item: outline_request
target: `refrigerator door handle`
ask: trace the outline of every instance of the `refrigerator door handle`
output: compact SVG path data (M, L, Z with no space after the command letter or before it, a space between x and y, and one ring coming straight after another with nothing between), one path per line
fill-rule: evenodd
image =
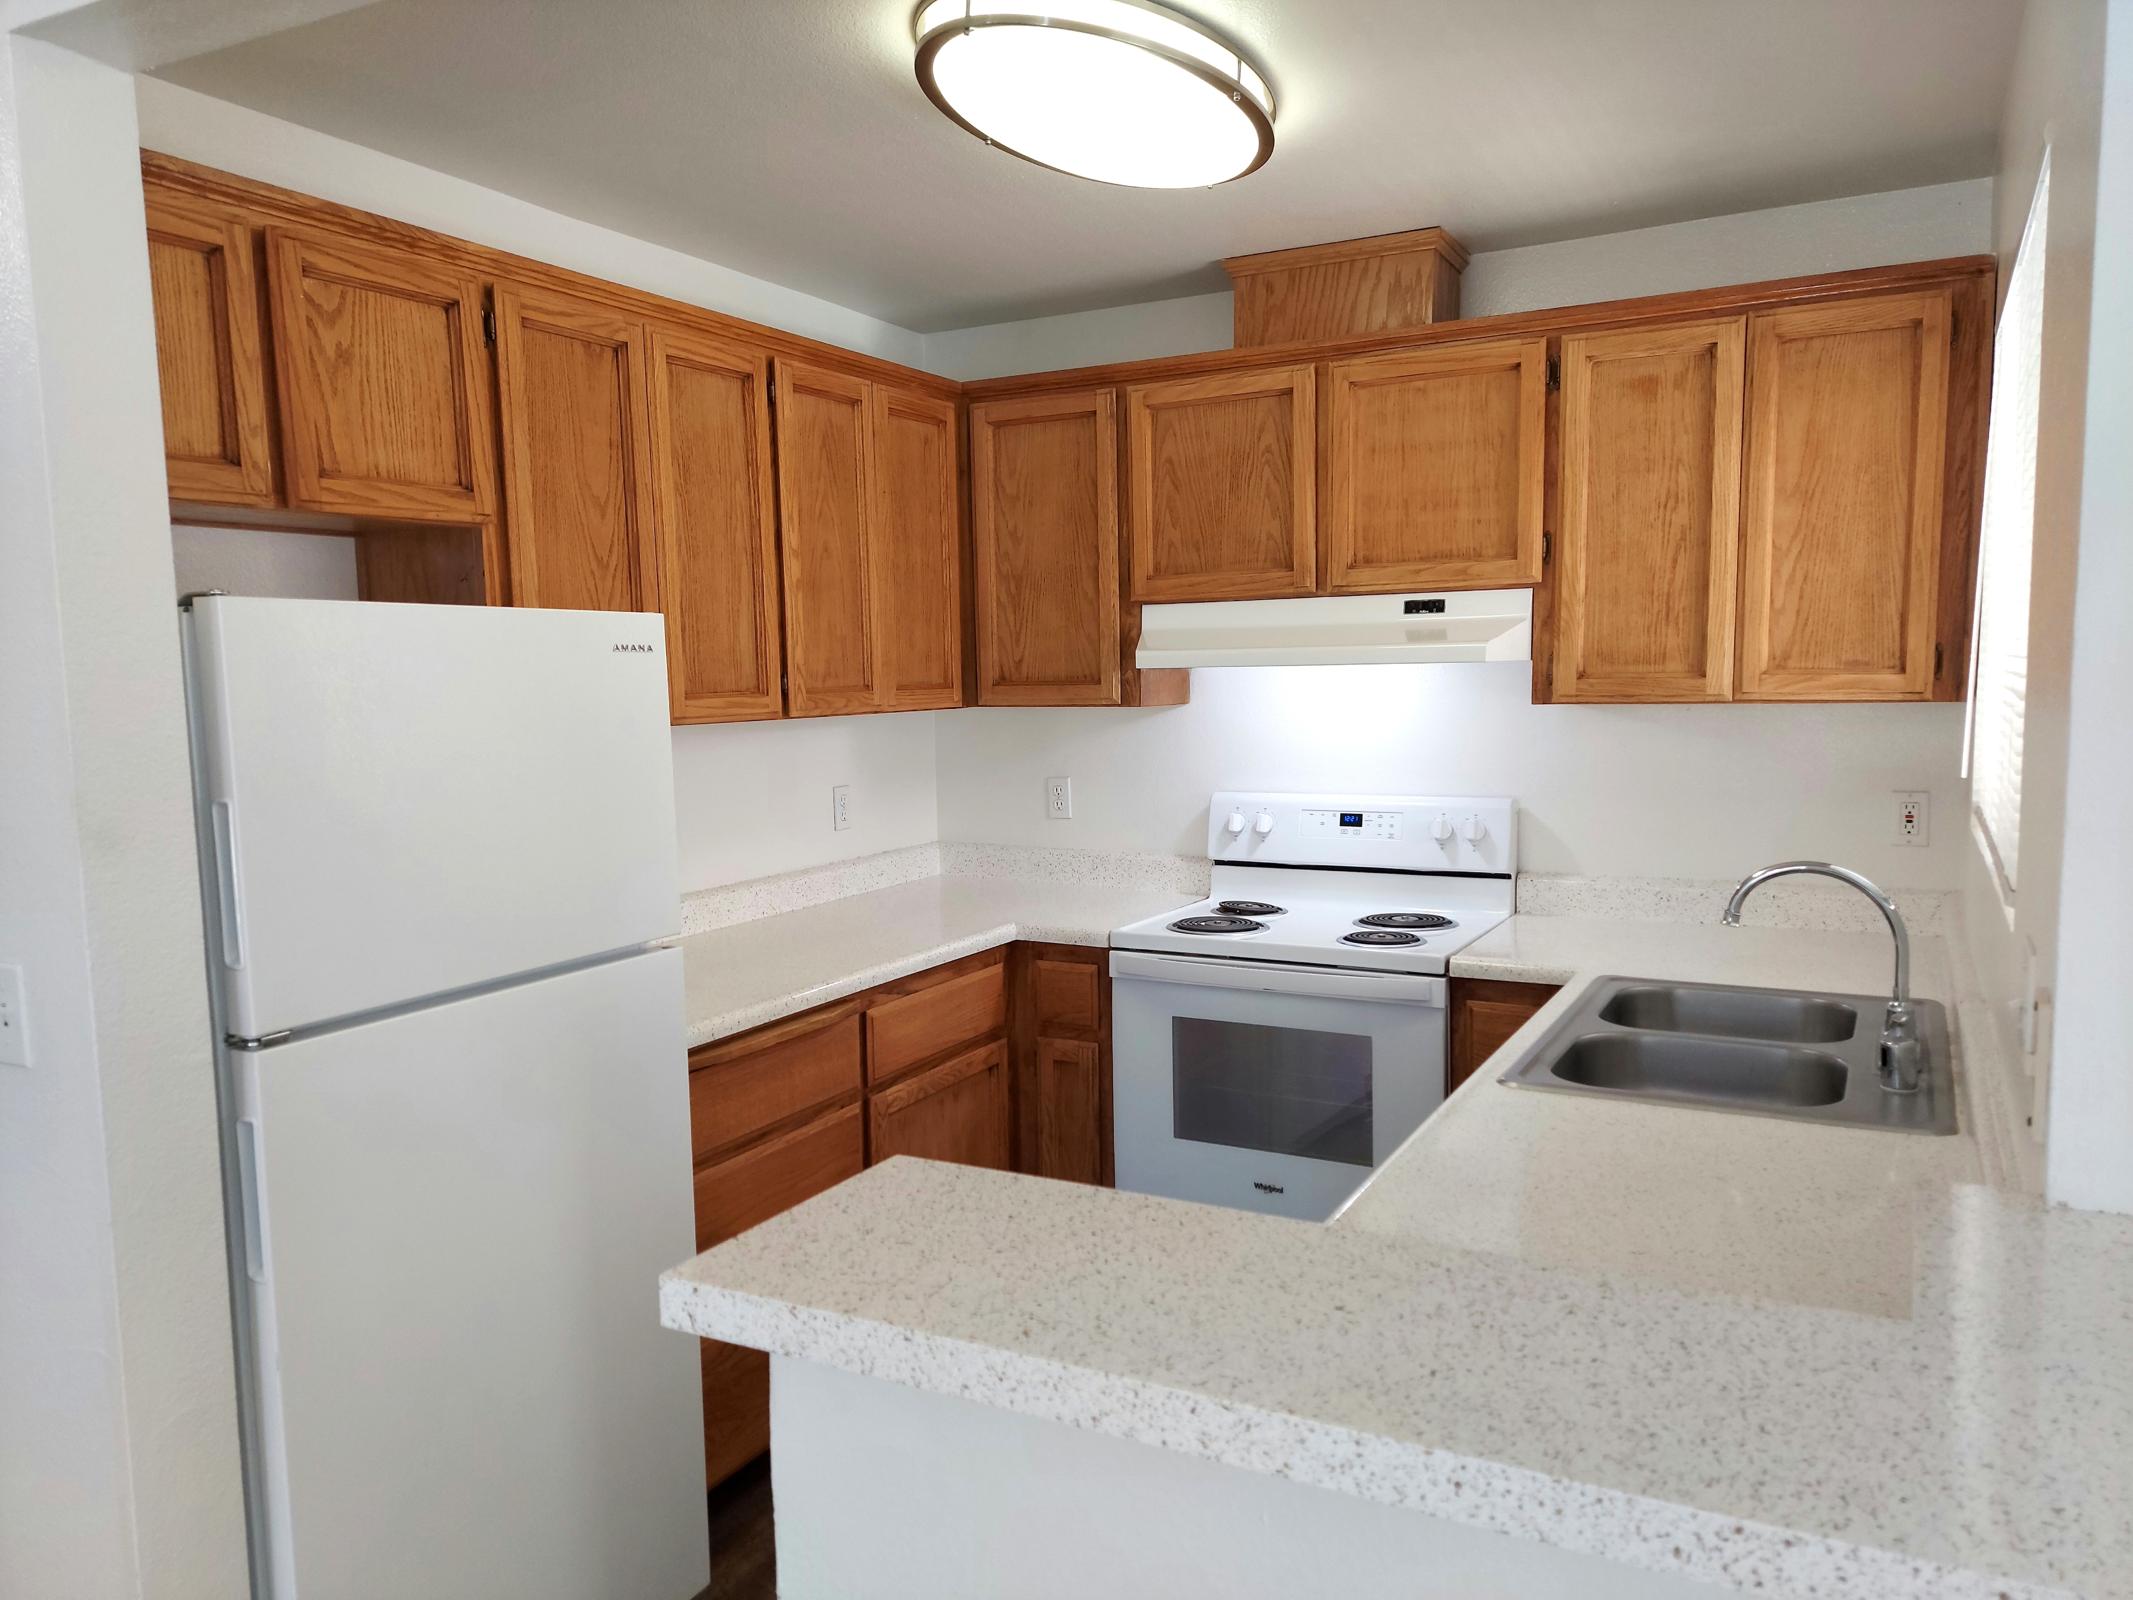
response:
M223 965L232 970L241 970L245 964L245 949L237 882L235 827L232 803L226 799L216 799L211 806L212 836L218 897Z
M257 1122L240 1118L235 1123L237 1146L239 1199L241 1214L241 1226L247 1278L256 1283L264 1283L266 1278L260 1199L257 1150Z

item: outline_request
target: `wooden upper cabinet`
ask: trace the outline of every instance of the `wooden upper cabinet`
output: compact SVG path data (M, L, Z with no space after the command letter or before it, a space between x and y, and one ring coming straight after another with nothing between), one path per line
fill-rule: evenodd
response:
M596 303L544 291L505 287L497 291L498 368L512 597L516 605L589 610L653 610L661 604L653 523L646 393L647 339L642 323Z
M1733 319L1566 337L1562 343L1561 454L1553 696L1558 701L1721 701L1731 697L1743 405L1744 320Z
M782 359L776 363L776 451L782 543L789 709L793 715L840 714L878 710L881 690L875 641L878 623L867 465L869 387L864 380Z
M148 245L167 474L171 498L229 505L270 506L277 500L259 286L251 229L239 218L202 205L178 204L152 191L147 198Z
M496 500L481 281L462 269L403 251L271 228L267 230L271 301L288 501L301 509L383 518L468 522L493 516Z
M1401 353L1332 363L1327 370L1328 498L1322 519L1325 579L1335 594L1534 585L1542 577L1546 402L1546 339L1535 338L1438 345Z
M1003 705L1107 705L1121 703L1116 401L1111 390L1059 393L976 404L969 412L972 536L977 590L975 610L980 703Z
M1745 699L1924 699L1932 690L1948 403L1950 291L1898 293L1756 313L1749 318L1749 387L1738 694Z
M1127 390L1127 505L1133 598L1144 601L1186 601L1304 595L1315 591L1317 418L1314 368L1305 365L1133 386Z
M768 361L761 353L700 334L655 326L650 335L650 419L652 500L667 637L672 717L678 723L770 718L781 714L780 602L778 592Z
M873 385L870 427L873 509L872 535L878 572L882 703L887 710L951 708L962 702L962 590L957 471L957 420L955 404L943 398L879 384Z

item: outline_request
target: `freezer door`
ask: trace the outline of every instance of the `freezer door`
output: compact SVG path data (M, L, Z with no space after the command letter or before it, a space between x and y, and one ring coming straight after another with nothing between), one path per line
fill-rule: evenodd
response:
M657 1274L694 1253L680 955L659 950L232 1058L246 1186L242 1289L253 1336L247 1414L268 1503L253 1514L278 1600L456 1600L484 1594L524 1600L688 1600L707 1582L698 1345L658 1323Z
M644 943L675 932L679 923L670 735L662 621L658 615L222 597L195 600L189 619L195 751L214 967L224 987L224 1027L244 1039L316 1024Z

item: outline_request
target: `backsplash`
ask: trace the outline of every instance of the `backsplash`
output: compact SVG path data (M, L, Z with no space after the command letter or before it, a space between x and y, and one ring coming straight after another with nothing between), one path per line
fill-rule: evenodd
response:
M1600 917L1641 922L1706 923L1717 929L1736 880L1583 876L1527 873L1519 876L1516 905L1522 915ZM1742 921L1748 926L1839 931L1876 931L1887 926L1879 910L1855 890L1824 879L1792 878L1760 886L1744 907ZM1953 929L1952 892L1892 889L1890 893L1913 936L1940 935Z

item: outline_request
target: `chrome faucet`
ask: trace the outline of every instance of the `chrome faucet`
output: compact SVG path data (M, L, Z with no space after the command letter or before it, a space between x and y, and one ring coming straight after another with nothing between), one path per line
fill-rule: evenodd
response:
M1922 1080L1924 1047L1917 1030L1910 997L1909 942L1906 925L1892 900L1867 878L1853 870L1820 861L1790 861L1767 866L1745 876L1733 890L1722 919L1724 926L1739 927L1741 909L1751 893L1766 882L1789 875L1808 874L1831 877L1860 891L1882 912L1893 936L1895 951L1892 997L1887 1006L1880 1044L1879 1079L1883 1088L1890 1093L1916 1093Z

